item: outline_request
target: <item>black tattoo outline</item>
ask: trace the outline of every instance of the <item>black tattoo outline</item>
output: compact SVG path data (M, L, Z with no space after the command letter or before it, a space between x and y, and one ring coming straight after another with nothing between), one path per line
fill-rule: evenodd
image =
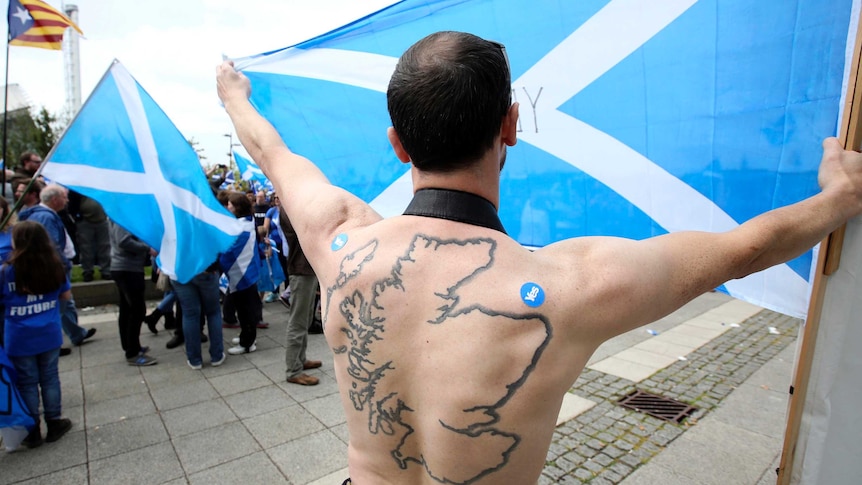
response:
M499 411L521 388L535 369L542 354L549 344L553 334L549 320L544 315L534 312L521 314L496 311L479 304L459 308L460 298L458 290L475 279L477 275L493 266L497 241L491 238L441 239L423 234L416 234L404 255L397 259L389 276L373 283L369 302L358 290L343 299L338 308L348 326L340 329L350 341L350 349L346 344L332 350L337 354L347 354L349 364L347 372L354 380L349 396L355 410L368 412L368 427L371 434L395 435L397 426L403 429L403 436L391 454L401 469L406 469L410 462L421 465L436 482L463 485L471 484L505 467L521 441L521 435L493 428L501 419ZM465 246L488 243L488 262L460 279L443 293L434 294L448 303L437 308L439 314L426 322L435 326L447 320L477 311L489 317L501 317L515 321L540 321L545 328L545 338L534 352L530 362L516 381L506 385L506 394L495 403L475 406L461 411L470 414L480 413L487 416L486 420L460 428L448 424L441 418L439 424L449 431L474 438L484 434L508 438L513 442L502 454L500 462L495 466L482 470L466 481L456 482L435 475L423 457L403 456L402 450L415 429L402 419L402 413L415 411L393 392L378 399L376 395L378 384L385 376L386 372L395 368L393 361L378 364L371 360L371 344L383 339L379 334L386 332L383 326L385 318L372 315L383 309L376 302L385 289L405 291L402 278L403 263L415 262L414 251L424 248L434 251L445 245ZM364 265L373 259L378 243L376 239L342 259L340 272L335 285L327 289L328 300L335 291L360 274ZM345 271L346 264L364 252L363 257L350 273Z
M336 290L343 287L346 283L361 273L362 268L365 264L373 259L378 245L378 239L372 239L371 241L345 256L340 263L339 274L337 275L335 284L326 290L327 300L322 317L322 322L326 322L329 311L332 293ZM355 264L353 269L346 271L346 265L362 254L362 258Z

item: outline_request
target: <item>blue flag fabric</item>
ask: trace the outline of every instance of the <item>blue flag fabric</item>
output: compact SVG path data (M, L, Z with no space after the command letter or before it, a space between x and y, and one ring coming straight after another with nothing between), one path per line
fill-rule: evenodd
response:
M230 189L232 185L236 183L234 172L230 169L225 175L224 181L220 184L219 189L222 190L226 190ZM216 180L219 179L219 176L213 176Z
M851 14L859 0L668 0L660 2L637 0L585 0L574 2L511 0L405 0L336 30L291 47L236 60L236 66L252 80L252 103L271 121L292 150L314 161L333 182L368 202L384 217L401 213L412 195L408 167L398 161L384 134L390 124L385 97L388 80L401 53L421 37L439 30L463 30L504 44L511 63L514 99L520 103L519 144L511 148L502 178L500 216L509 233L524 245L540 247L565 238L589 235L609 235L640 239L680 230L726 231L764 211L803 199L818 191L816 176L823 137L835 135L843 91L848 39L856 36ZM791 262L725 285L722 289L739 298L798 317L806 314L812 259L811 252Z
M45 159L42 174L101 203L110 218L159 252L157 262L161 270L175 280L186 282L215 262L219 253L229 248L242 232L241 224L215 198L194 150L161 109L119 62L115 60L62 137Z
M240 175L243 180L256 182L260 184L268 184L269 181L261 169L251 160L241 155L235 151L232 152L237 165Z
M260 182L255 180L251 180L250 185L253 190L256 193L260 191L269 192L274 190L274 186L272 184L269 180L265 180L264 182Z
M277 291L279 287L285 280L285 276L280 263L275 253L279 251L273 246L273 254L269 257L261 257L259 263L260 267L259 270L258 291L263 292L273 292ZM261 251L265 251L265 245L261 243ZM274 246L274 242L270 245Z
M20 395L16 386L16 372L4 349L0 346L0 430L6 450L11 451L15 449L26 436L35 423Z

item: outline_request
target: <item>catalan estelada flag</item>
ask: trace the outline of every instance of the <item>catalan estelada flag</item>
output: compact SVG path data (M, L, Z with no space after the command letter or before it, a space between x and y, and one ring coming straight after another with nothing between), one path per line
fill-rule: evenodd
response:
M63 35L66 28L70 27L82 34L80 28L66 16L41 0L10 0L7 15L8 23L9 41L10 45L26 46L56 50L61 50Z

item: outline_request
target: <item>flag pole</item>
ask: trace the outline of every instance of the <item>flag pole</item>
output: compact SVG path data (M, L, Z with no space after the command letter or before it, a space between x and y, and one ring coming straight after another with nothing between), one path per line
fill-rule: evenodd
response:
M7 156L8 111L8 87L9 69L10 35L7 31L6 59L5 72L5 85L3 117L2 150L2 169L0 175L0 193L4 198L6 195L6 168Z

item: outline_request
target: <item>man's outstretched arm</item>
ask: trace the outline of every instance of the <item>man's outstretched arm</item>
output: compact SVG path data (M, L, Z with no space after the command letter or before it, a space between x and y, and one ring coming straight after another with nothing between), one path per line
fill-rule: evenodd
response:
M364 202L341 188L333 186L322 172L309 160L290 151L273 126L259 114L249 101L251 86L247 77L236 71L231 61L225 61L217 69L217 81L218 93L244 147L273 184L307 254L313 265L315 248L329 247L328 242L340 232L355 227L365 226L378 221L382 218Z
M836 138L824 140L824 152L819 174L821 192L800 202L764 213L725 233L679 232L639 241L610 238L594 238L590 241L563 243L549 248L552 255L571 261L573 256L565 253L577 252L578 260L590 273L576 272L572 284L587 288L592 300L605 302L596 335L600 341L661 318L700 294L733 279L737 279L787 261L805 252L850 218L862 214L862 154L843 150Z

